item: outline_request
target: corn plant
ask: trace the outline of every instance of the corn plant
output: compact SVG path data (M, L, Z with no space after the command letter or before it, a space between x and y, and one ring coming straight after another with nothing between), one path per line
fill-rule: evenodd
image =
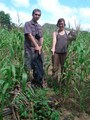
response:
M85 95L85 91L86 91L87 94L89 90L90 90L89 87L87 90L87 87L84 91L83 88L85 88L85 82L89 80L88 78L90 71L90 58L89 60L90 52L89 41L90 33L86 32L88 33L79 33L78 37L77 37L76 41L73 41L69 48L69 50L65 66L66 68L66 82L68 86L65 88L69 90L66 91L74 91L75 93L75 98L78 103L77 98L79 99L79 103L80 107L84 106L84 103L81 101L84 101L85 97L86 94L87 98L88 97L86 93Z

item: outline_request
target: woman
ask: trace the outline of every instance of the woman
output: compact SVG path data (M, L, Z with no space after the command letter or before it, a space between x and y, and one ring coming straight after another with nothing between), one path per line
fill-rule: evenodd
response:
M68 36L65 30L65 20L62 18L60 18L57 22L57 24L58 30L54 32L53 33L53 43L51 51L52 51L52 57L53 69L52 73L53 71L53 79L58 81L58 74L59 66L60 64L61 72L60 74L62 75L64 70L64 63L66 58L67 52L68 37Z

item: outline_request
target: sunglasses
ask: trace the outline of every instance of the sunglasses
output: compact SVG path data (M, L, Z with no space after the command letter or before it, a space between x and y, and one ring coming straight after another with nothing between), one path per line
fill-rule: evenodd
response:
M42 16L39 14L35 14L35 16Z

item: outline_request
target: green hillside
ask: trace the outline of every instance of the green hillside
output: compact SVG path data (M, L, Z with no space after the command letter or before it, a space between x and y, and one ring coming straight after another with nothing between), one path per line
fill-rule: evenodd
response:
M43 27L43 29L44 33L51 34L57 29L57 26L54 24L45 23L42 27Z

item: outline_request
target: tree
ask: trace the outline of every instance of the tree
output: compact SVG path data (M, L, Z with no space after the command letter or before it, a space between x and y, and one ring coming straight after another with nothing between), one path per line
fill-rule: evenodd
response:
M11 22L10 19L11 21L11 19L9 14L5 14L5 12L4 11L0 11L0 24L1 26L5 26L9 27Z

